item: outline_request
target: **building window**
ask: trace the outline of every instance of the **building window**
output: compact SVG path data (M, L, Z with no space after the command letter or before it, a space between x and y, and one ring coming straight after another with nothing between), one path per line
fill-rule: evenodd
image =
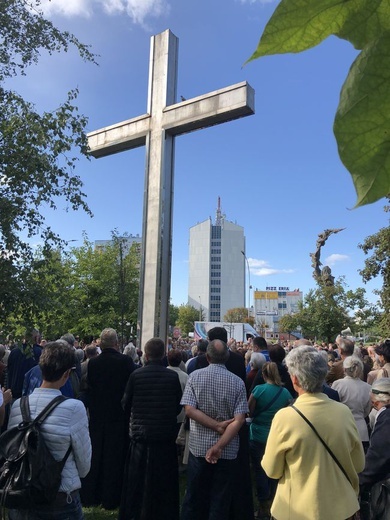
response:
M222 290L218 287L212 287L210 292L213 293L220 293L221 291Z
M214 239L221 239L221 226L212 226L211 234L211 238Z
M220 301L220 295L211 295L211 300L214 301ZM213 292L213 288L212 291L210 292ZM218 290L219 292L219 289Z
M220 268L221 268L220 264L211 264L211 269L214 270L218 270L220 273Z
M219 256L211 256L211 262L219 262L220 264L221 258L220 256ZM212 267L213 269L213 266Z
M221 249L216 248L212 248L211 250L211 254L216 254L220 255L221 253Z

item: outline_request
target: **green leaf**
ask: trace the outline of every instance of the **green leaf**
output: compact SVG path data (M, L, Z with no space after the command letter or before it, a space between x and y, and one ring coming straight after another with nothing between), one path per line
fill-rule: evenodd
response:
M267 25L256 50L248 60L248 62L262 56L280 53L297 53L313 47L317 45L329 36L333 34L352 43L356 49L361 49L383 32L390 30L390 4L388 0L282 0Z
M332 34L337 34L343 27L347 20L364 6L368 0L281 0L265 29L255 52L247 61L251 61L262 56L280 53L297 53L315 46ZM375 4L375 0L369 1Z
M349 15L345 20L343 25L339 31L335 35L350 42L358 49L362 49L368 44L373 41L381 34L390 30L390 4L388 0L366 0L362 2L357 2L357 4L361 4L358 9L350 11Z
M390 97L389 92L390 70L390 32L384 34L362 51L353 64L341 92L340 103L335 117L334 132L337 140L340 157L345 166L351 173L358 196L358 200L355 207L374 202L390 192Z

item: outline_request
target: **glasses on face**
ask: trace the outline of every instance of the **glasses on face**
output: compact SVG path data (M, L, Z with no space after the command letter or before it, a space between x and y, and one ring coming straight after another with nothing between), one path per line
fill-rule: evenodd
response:
M386 391L384 391L376 389L371 389L371 391L372 393L377 395L379 394L383 394L390 395L390 392Z

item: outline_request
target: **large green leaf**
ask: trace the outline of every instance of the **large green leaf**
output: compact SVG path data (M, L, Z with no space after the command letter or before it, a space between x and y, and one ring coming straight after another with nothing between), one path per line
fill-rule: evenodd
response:
M390 96L389 80L390 70L390 0L281 0L265 28L257 48L247 62L266 55L281 53L297 53L315 46L332 34L350 42L362 52L353 65L343 88L334 128L341 159L350 172L358 195L357 206L373 202L390 193L390 136L389 132Z
M350 10L349 16L345 20L339 31L335 33L338 37L351 42L356 49L362 49L373 41L381 34L390 30L390 4L389 0L365 0L362 2L356 2L356 4L361 4L357 10Z
M282 0L279 4L265 28L257 48L248 61L267 55L282 53L297 53L315 46L332 34L336 34L341 31L348 19L364 8L368 2L376 3L375 0Z
M340 158L351 173L358 196L357 206L374 202L390 192L390 93L389 89L390 81L390 33L385 33L370 45L366 46L354 62L341 92L340 102L335 119L334 130L338 144Z

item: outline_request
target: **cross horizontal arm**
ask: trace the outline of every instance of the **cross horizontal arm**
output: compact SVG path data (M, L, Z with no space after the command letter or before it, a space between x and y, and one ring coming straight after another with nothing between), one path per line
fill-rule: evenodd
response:
M254 114L254 91L250 85L246 82L242 82L177 104L166 107L163 111L163 128L172 135L178 135L225 122L248 115Z
M98 158L145 145L147 135L150 128L150 118L149 113L135 118L124 121L120 123L103 128L87 134L88 141L90 152L93 157Z

